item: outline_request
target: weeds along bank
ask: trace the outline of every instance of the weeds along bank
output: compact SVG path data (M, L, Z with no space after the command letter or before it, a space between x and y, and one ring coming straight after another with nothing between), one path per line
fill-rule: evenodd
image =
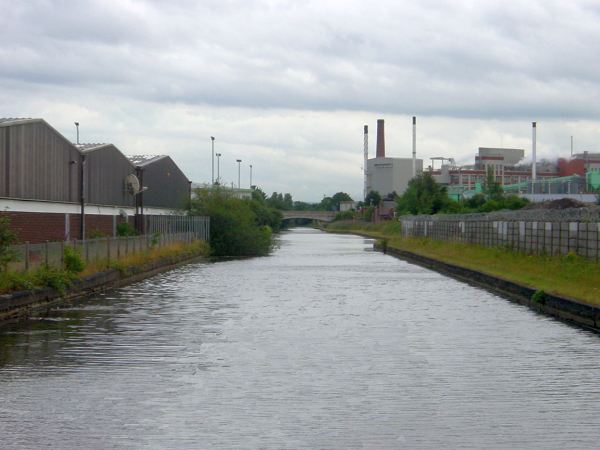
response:
M356 233L376 238L389 248L399 250L486 274L505 280L511 281L531 288L540 293L537 298L544 294L555 295L572 299L591 305L600 305L600 263L572 252L562 255L549 256L544 254L536 255L499 246L492 247L464 242L446 241L424 237L403 236L401 224L397 221L393 221L376 224L355 221L351 222L334 222L324 227L326 231L335 232Z
M209 256L210 250L206 241L194 240L190 242L173 242L160 246L153 246L134 253L127 254L118 259L98 259L86 264L80 253L71 247L65 247L62 265L41 265L26 271L1 270L0 275L0 321L21 317L27 317L32 311L60 301L88 296L87 295L138 280L172 268L176 265L200 257Z

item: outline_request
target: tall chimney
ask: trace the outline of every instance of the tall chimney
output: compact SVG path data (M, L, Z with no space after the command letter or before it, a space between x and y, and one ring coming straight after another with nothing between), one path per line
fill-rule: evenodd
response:
M368 168L367 170L368 164L368 126L364 124L364 159L363 163L364 179L363 199L366 199L368 192L367 193L368 185Z
M536 182L536 122L532 122L532 167L531 171L532 177L532 182ZM532 193L534 192L534 188L532 183Z
M377 135L376 158L385 158L385 147L384 124L384 119L377 119Z
M412 177L414 178L416 175L416 117L414 116L413 115L412 120L413 127L412 132L413 132L412 137Z

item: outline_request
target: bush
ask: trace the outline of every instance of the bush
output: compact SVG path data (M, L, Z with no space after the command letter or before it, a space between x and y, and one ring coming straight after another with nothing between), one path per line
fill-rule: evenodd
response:
M354 212L352 211L345 211L341 212L338 212L335 216L333 220L333 221L346 220L353 220L355 216Z
M34 284L41 286L48 286L63 294L71 284L73 277L71 273L63 270L51 267L43 267L34 272Z
M532 302L539 304L545 304L546 302L547 297L545 292L543 291L545 290L537 290L532 296L531 298Z
M4 216L0 218L0 271L6 271L7 264L15 260L17 255L11 247L11 245L15 243L16 239L15 235L10 228L10 221L8 217Z
M138 235L138 233L128 222L124 222L119 224L118 224L116 228L117 234L119 236L134 236Z
M213 256L262 256L268 254L271 248L272 227L266 222L274 223L278 228L280 224L280 213L266 214L270 212L255 204L259 200L251 200L235 198L226 189L197 189L197 198L192 201L190 215L204 215L210 217L210 243Z
M88 238L93 239L101 238L106 237L106 234L100 230L94 229L95 230L91 230L88 234Z
M75 249L68 246L64 248L64 264L65 270L71 273L76 274L81 273L85 268L85 263L81 257L80 253Z

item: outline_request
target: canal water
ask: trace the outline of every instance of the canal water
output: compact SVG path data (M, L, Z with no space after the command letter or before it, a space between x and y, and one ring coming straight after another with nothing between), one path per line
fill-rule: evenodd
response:
M600 337L539 315L482 290L372 250L372 240L354 236L332 235L309 229L297 229L280 235L280 246L271 257L192 264L89 300L55 309L26 323L0 329L0 449L190 448L431 449L591 449L600 446L600 370Z

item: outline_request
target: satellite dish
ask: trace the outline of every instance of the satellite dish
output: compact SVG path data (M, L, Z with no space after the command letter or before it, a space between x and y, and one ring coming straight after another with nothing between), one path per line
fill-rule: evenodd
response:
M135 174L129 174L125 179L125 183L127 191L132 195L136 195L140 192L141 188L140 182L138 178Z

